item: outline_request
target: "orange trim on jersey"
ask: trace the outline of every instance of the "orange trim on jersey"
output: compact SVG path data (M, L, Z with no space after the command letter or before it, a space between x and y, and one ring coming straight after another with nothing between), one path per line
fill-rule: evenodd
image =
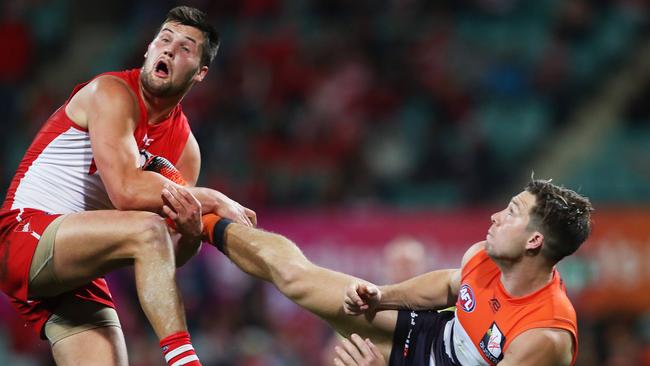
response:
M576 313L567 295L558 271L554 270L552 279L547 285L532 293L521 297L515 297L508 294L501 282L501 271L482 248L463 266L461 274L461 284L457 306L457 317L460 324L468 334L478 351L488 363L493 365L500 361L511 342L521 333L534 328L554 328L566 330L572 335L574 343L573 364L576 360L578 343Z

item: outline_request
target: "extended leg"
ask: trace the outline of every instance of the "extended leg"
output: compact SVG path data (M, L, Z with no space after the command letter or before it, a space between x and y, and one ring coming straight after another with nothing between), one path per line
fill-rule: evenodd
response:
M317 266L310 262L293 242L282 236L237 224L230 224L226 230L224 252L242 270L256 277L272 283L286 296L300 306L324 319L340 334L348 336L353 332L372 339L387 358L392 346L392 337L397 318L397 311L381 311L372 319L348 316L343 313L342 304L346 288L356 279L351 276Z

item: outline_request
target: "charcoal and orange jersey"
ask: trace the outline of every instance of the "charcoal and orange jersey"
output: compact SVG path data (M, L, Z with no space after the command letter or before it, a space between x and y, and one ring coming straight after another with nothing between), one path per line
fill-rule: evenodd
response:
M495 263L487 254L483 248L462 267L460 288L456 305L456 318L450 321L445 332L446 338L452 341L447 343L461 365L496 365L503 357L511 342L521 333L534 328L553 328L566 330L572 335L574 347L573 364L577 354L577 324L575 311L568 297L559 272L554 269L551 281L542 288L530 294L520 297L515 297L508 294L501 281L501 272Z

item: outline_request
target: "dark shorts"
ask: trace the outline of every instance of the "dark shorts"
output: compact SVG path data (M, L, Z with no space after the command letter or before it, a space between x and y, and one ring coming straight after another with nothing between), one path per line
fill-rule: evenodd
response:
M443 339L445 324L454 317L453 311L411 311L401 310L398 314L398 318L393 339L393 345L389 361L389 366L429 366L430 362L431 352L433 351L435 359L435 366L457 366L446 354Z

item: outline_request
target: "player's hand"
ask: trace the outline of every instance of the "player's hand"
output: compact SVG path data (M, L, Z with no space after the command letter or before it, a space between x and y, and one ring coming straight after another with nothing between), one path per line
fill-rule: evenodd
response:
M382 366L386 365L385 359L376 346L368 339L363 339L356 334L352 334L349 340L343 338L341 346L336 346L335 349L337 355L334 360L334 364L337 366Z
M366 282L358 281L351 284L347 289L345 294L343 307L344 311L347 315L360 315L366 313L375 309L380 304L382 293L376 285Z
M175 223L176 227L176 231L185 236L198 237L201 235L203 226L201 218L202 214L201 204L192 194L188 189L180 186L166 185L162 191L162 197L164 202L163 209L163 213Z
M214 196L216 200L216 207L215 212L218 216L232 220L234 222L253 227L257 226L257 217L255 212L241 205L237 202L229 198L220 192L214 190Z

